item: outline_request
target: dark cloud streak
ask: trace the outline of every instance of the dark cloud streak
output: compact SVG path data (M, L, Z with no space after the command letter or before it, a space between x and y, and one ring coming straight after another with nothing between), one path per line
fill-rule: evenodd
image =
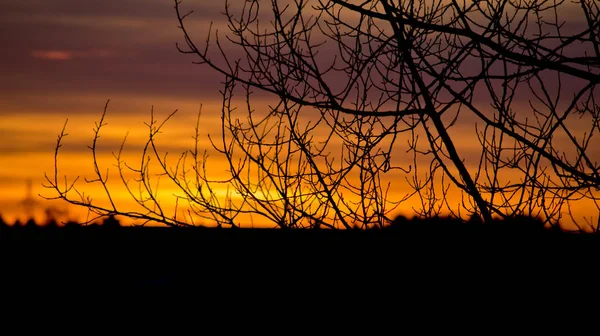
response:
M0 81L0 90L8 94L27 92L32 97L39 93L105 94L109 96L115 93L147 94L150 98L162 95L189 98L213 97L220 78L203 74L199 68L192 65L193 59L178 52L174 44L182 41L182 34L178 28L173 3L165 0L147 1L136 0L116 1L82 1L66 0L54 1L30 0L8 3L0 14L0 41L4 47L0 60L0 72L6 80ZM221 19L222 4L194 3L194 26Z

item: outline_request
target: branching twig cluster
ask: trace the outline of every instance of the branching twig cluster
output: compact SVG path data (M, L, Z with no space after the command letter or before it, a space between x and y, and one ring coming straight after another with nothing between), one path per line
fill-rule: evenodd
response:
M384 226L401 203L408 203L419 217L434 217L446 212L460 218L477 217L486 222L495 217L530 215L540 217L550 226L567 217L577 221L571 210L574 202L586 201L598 219L600 206L600 165L596 142L600 128L600 106L597 100L600 77L600 8L596 0L564 1L497 1L377 0L358 2L342 0L305 0L260 2L255 0L234 4L226 1L224 14L229 32L225 37L211 28L202 43L195 42L185 23L192 13L183 11L181 1L175 0L175 10L186 44L178 50L194 56L197 63L224 76L221 133L210 138L213 148L227 160L228 179L209 179L206 168L207 154L197 147L181 156L173 169L159 154L152 140L162 125L150 124L150 139L143 153L154 154L167 177L184 192L177 202L186 202L191 210L187 221L168 217L160 208L146 208L148 214L125 213L131 217L148 218L172 225L189 224L192 218L209 219L223 225L239 226L241 214L251 214L281 227L326 227L339 228ZM58 191L58 197L103 213L118 213L111 199L111 208L97 209L88 200L73 201L68 196L74 185L59 186L55 173L48 186ZM133 170L139 174L145 197L130 194L141 204L156 202L143 159L141 167ZM266 111L255 111L250 101L257 90L276 102ZM408 190L394 199L390 192L389 178L392 174ZM457 125L473 125L471 139L478 139L478 143L461 144L470 134L456 134ZM233 97L241 91L245 96L245 109L236 111ZM225 183L230 189L226 195L218 195L213 186ZM576 224L599 230L600 221ZM96 164L97 183L107 184ZM117 155L119 171L133 168L123 165ZM57 151L65 134L59 136ZM103 120L95 129L97 135Z

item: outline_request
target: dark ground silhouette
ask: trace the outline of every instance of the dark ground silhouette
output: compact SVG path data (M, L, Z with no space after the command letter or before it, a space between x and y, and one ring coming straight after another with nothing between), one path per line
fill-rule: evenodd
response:
M484 225L472 221L465 223L443 218L415 221L399 217L389 228L366 230L309 230L188 228L122 227L115 218L105 219L103 225L82 226L72 223L62 226L54 224L39 226L30 220L24 225L8 225L0 219L3 263L3 283L14 288L53 288L125 285L137 288L179 288L192 282L212 286L252 284L262 286L269 284L292 288L306 283L321 284L332 282L353 287L390 285L397 281L415 286L480 286L490 280L504 279L505 285L526 284L533 286L550 286L555 279L580 272L595 272L600 254L600 238L598 234L575 234L537 227L537 221L524 218Z
M196 308L221 312L271 312L312 311L308 316L288 316L295 323L314 323L344 309L354 310L347 315L343 326L352 327L354 319L369 319L380 325L379 317L395 324L409 316L438 320L442 316L470 326L480 316L500 318L505 323L517 316L531 317L547 314L545 309L567 302L587 302L596 290L590 281L597 272L598 235L576 235L538 228L516 232L503 223L487 227L474 223L467 224L441 219L416 222L400 218L391 227L381 230L299 230L121 227L114 219L85 227L72 223L65 226L8 226L0 220L2 296L5 307L24 307L18 314L39 314L41 306L60 315L67 311L102 311L103 319L110 320L115 311L123 308L128 319L134 312L147 311L152 320ZM561 309L578 309L582 306L565 306ZM164 297L173 305L163 305ZM68 305L76 297L77 304Z

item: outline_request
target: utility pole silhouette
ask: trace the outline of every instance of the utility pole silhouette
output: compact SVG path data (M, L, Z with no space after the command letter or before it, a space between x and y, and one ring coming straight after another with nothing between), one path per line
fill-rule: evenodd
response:
M26 192L25 197L21 202L23 209L27 219L29 219L33 218L35 208L37 204L37 202L33 197L32 179L28 177L26 184Z

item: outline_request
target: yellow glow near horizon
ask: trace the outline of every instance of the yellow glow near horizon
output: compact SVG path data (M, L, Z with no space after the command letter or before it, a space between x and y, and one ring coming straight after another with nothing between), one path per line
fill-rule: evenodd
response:
M53 153L56 137L65 122L52 114L36 113L34 123L27 123L17 115L2 116L2 126L13 131L20 137L9 139L28 151L3 151L0 155L2 162L7 162L2 171L3 187L0 197L0 213L10 223L17 218L24 220L21 201L27 197L25 186L28 179L33 181L32 195L54 196L52 192L41 187L44 172L53 175ZM124 155L125 160L132 165L139 164L142 147L148 137L148 129L143 123L149 121L150 111L142 111L138 114L120 114L109 105L104 126L100 134L98 160L101 170L110 169L109 180L109 189L114 202L124 211L137 211L142 210L132 199L119 177L113 152L117 152L125 135L129 132ZM110 206L105 191L99 183L85 184L83 178L94 178L92 154L88 148L93 138L92 128L98 121L103 105L96 114L79 115L74 112L64 114L70 118L66 131L69 135L63 139L63 146L59 155L59 181L66 175L69 181L80 175L79 189L103 206ZM158 135L157 142L161 154L169 150L170 164L183 152L192 149L196 114L199 106L191 103L184 104L187 108L167 123L162 134ZM181 191L163 178L160 187L160 202L167 217L175 216L175 195L182 195ZM206 140L206 133L218 134L220 130L216 129L215 114L220 114L217 102L203 106L203 116L214 120L205 124L200 137ZM399 199L411 191L402 175L387 175L387 181L394 182L390 191L390 199ZM217 180L228 177L226 161L217 155L210 155L209 160L209 174ZM36 197L37 207L35 218L40 222L44 220L43 210L48 207L62 207L66 206L58 201L48 202ZM411 207L419 207L419 198L413 197L402 205L395 214L411 216ZM88 216L87 209L69 206L67 219L83 220ZM582 219L586 214L586 207L595 206L591 203L579 202L573 206L572 211ZM249 226L273 226L273 223L263 223L241 216L242 220ZM458 205L461 197L454 188L448 196L451 205ZM473 147L473 140L463 131L457 130L466 140L455 139L459 142ZM159 111L155 108L156 119L160 121L173 109ZM225 185L216 187L216 194L224 197L228 191ZM185 204L181 202L177 216L184 216ZM210 147L206 141L200 144L201 149ZM128 172L125 177L129 180L135 176ZM194 219L197 224L208 224L204 221ZM239 200L239 196L229 194ZM151 181L157 183L155 176ZM125 224L134 222L125 220ZM38 149L34 144L41 144ZM407 156L405 164L409 163Z

